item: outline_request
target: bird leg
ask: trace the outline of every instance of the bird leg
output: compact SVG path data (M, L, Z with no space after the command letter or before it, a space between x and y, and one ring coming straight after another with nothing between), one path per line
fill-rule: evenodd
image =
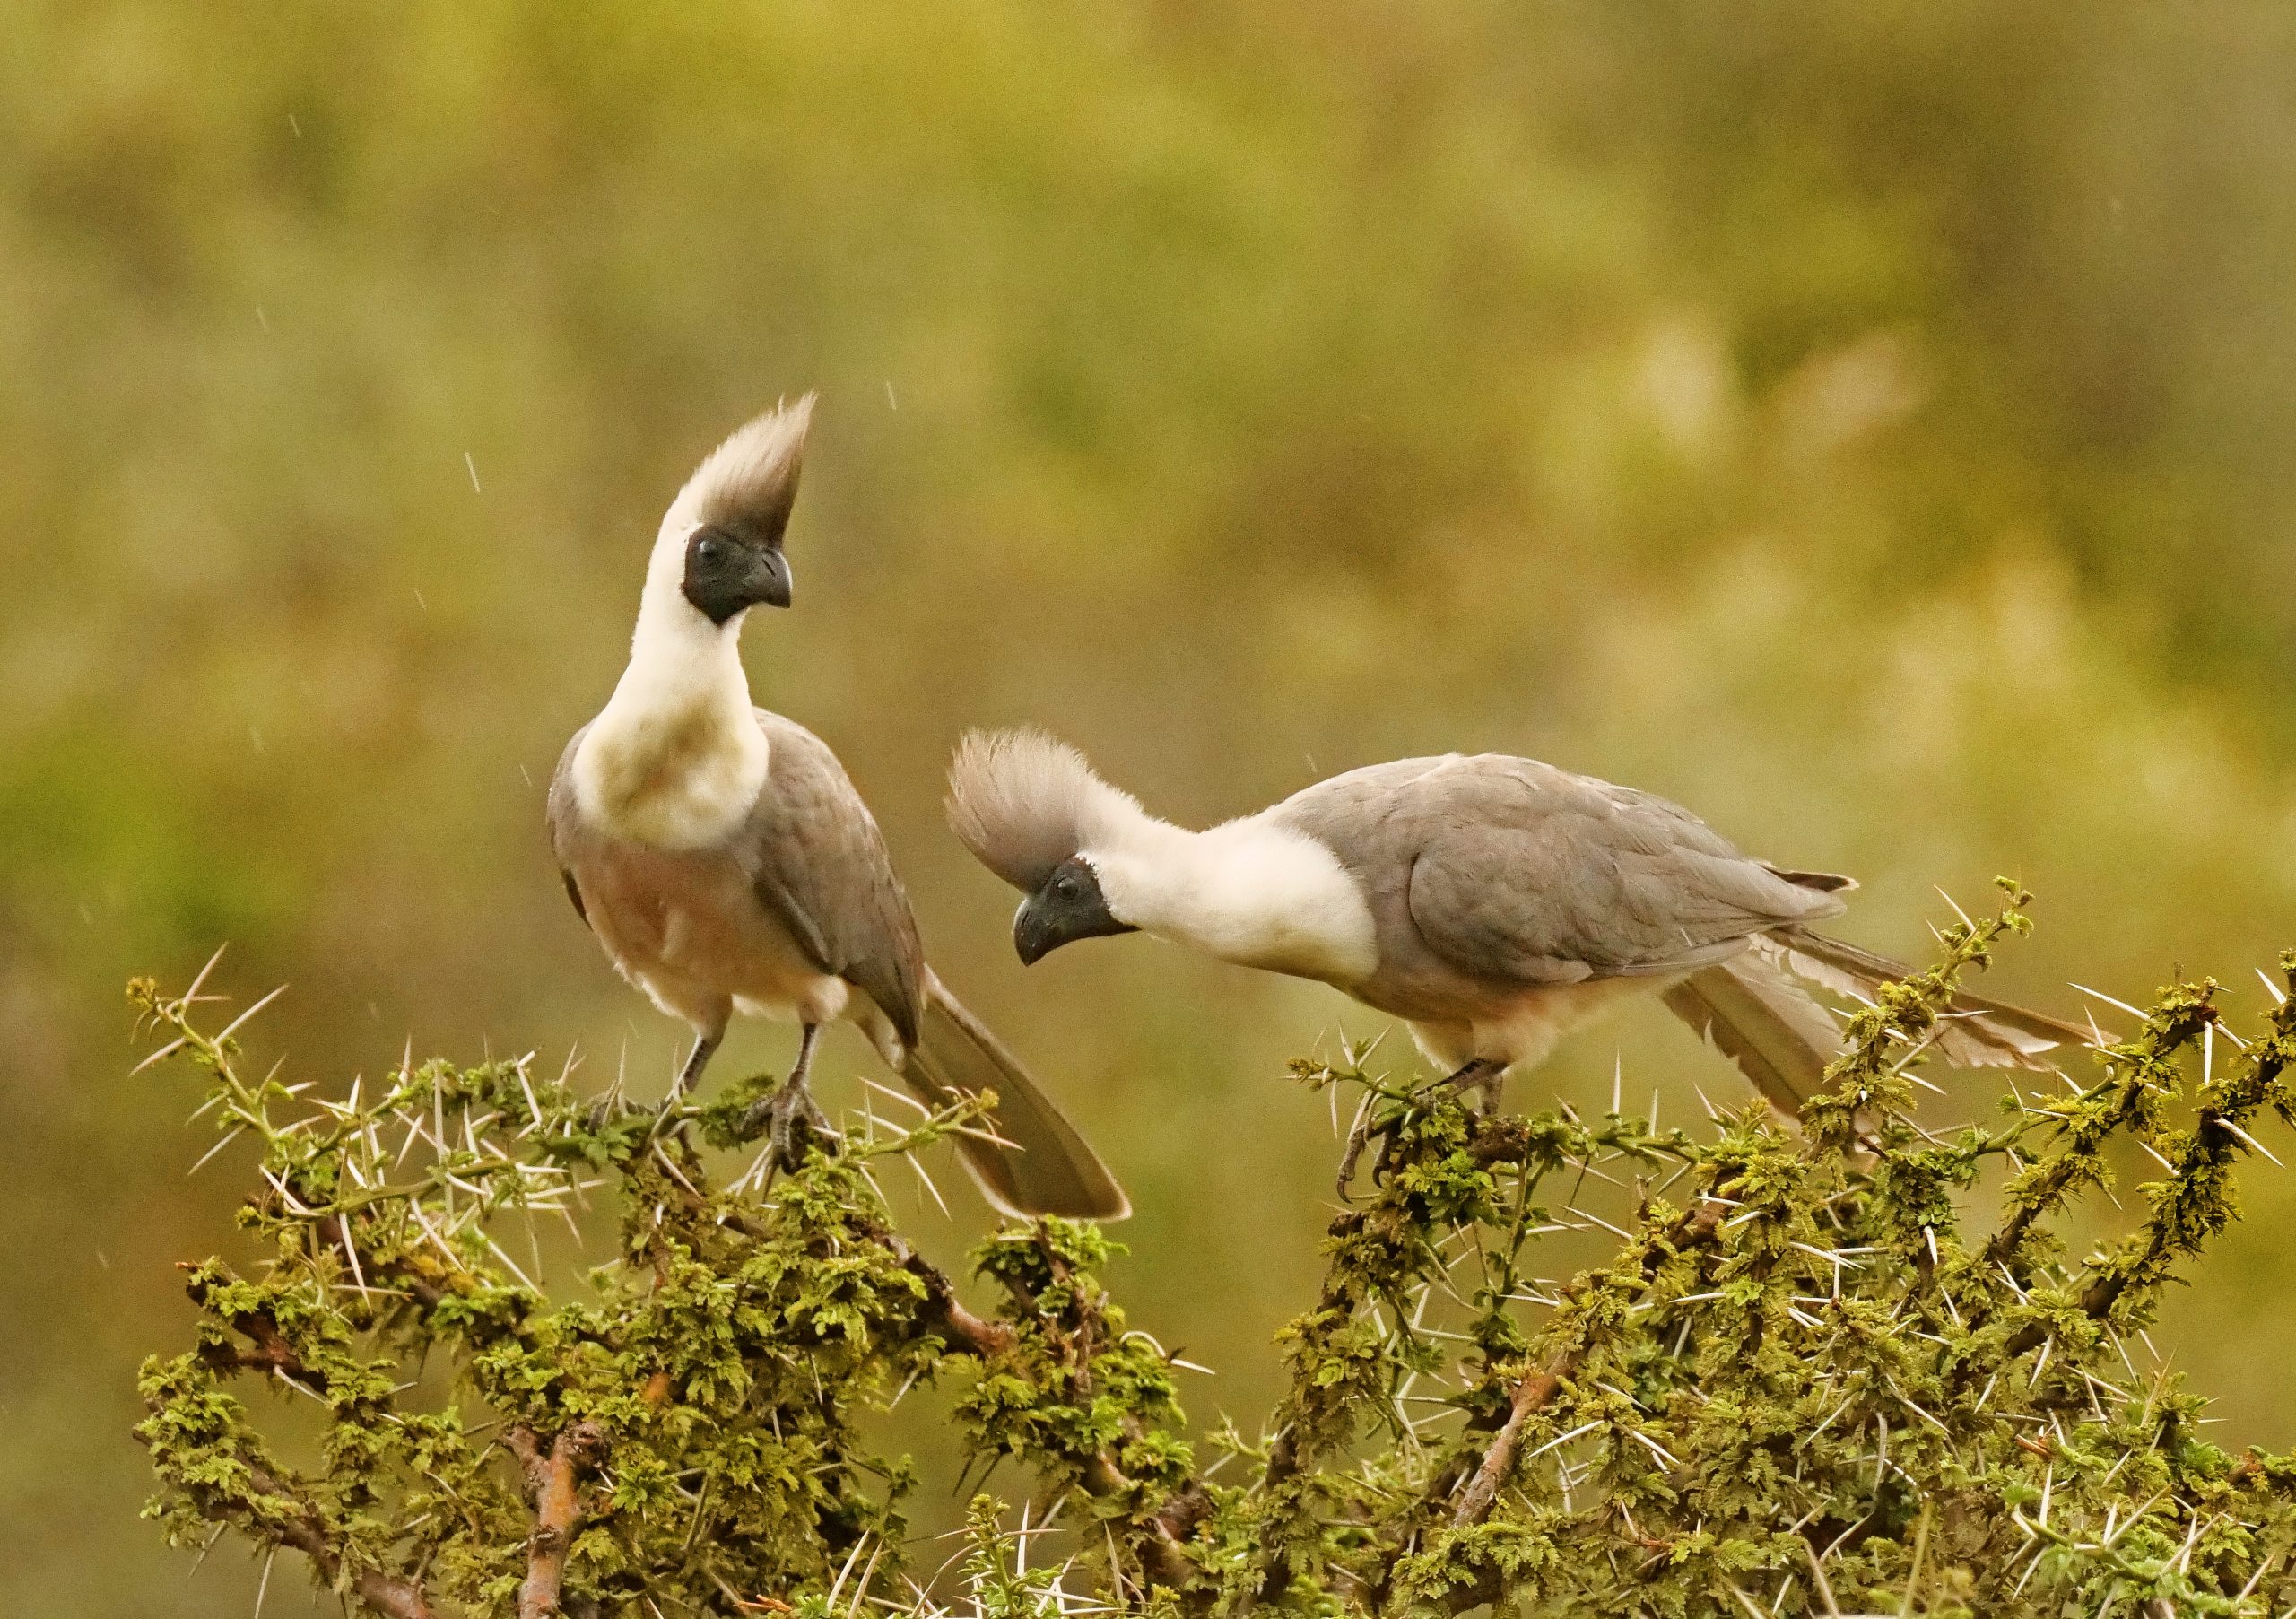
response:
M801 1119L808 1131L832 1139L834 1136L826 1116L811 1097L807 1081L820 1028L818 1024L803 1024L799 1051L788 1075L772 1095L752 1105L747 1122L752 1129L763 1126L769 1134L768 1167L793 1168L798 1162L797 1126Z
M618 1088L595 1101L590 1110L590 1123L600 1127L618 1113L626 1111L652 1112L656 1115L653 1133L659 1133L672 1112L691 1092L724 1038L723 1026L712 1032L698 1032L695 1044L674 1081L663 1102L655 1107L624 1103Z
M1463 1093L1471 1089L1479 1092L1484 1113L1497 1112L1502 1101L1507 1064L1494 1059L1477 1058L1465 1063L1447 1077L1445 1082L1455 1092Z
M724 1029L700 1035L689 1058L674 1081L665 1104L665 1108L676 1105L694 1085L724 1038Z

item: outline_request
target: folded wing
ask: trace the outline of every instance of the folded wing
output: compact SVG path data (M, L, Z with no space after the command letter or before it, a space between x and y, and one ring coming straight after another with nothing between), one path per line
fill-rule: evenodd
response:
M1561 984L1601 978L1684 973L1738 953L1752 936L1839 914L1843 902L1826 889L1800 884L1743 854L1687 811L1664 800L1526 760L1486 756L1456 761L1417 789L1427 799L1408 885L1410 916L1429 947L1457 969L1486 981Z

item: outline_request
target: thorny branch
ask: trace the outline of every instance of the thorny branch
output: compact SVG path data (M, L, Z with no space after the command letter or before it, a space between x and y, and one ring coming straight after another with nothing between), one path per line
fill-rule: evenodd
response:
M1515 1385L1505 1418L1459 1499L1452 1516L1453 1526L1465 1528L1485 1519L1512 1470L1526 1422L1546 1406L1579 1369L1584 1354L1583 1345L1554 1355L1546 1365L1525 1372ZM1698 1207L1681 1217L1661 1240L1647 1243L1639 1266L1645 1283L1655 1279L1666 1258L1712 1242L1726 1210L1720 1203L1701 1200ZM1579 1301L1587 1289L1583 1283L1566 1294L1566 1304Z
M2296 1107L2283 1077L2296 1058L2296 1002L2284 990L2265 1033L2239 1054L2223 1079L2205 1073L2196 1099L2196 1119L2165 1179L2150 1188L2151 1212L2143 1230L2120 1252L2092 1263L2077 1295L2080 1310L2095 1320L2109 1320L2133 1291L2141 1299L2165 1280L2176 1256L2195 1254L2231 1220L2230 1171L2236 1159L2256 1145L2246 1127L2267 1104L2287 1118ZM2161 1055L2213 1034L2222 1022L2212 1002L2213 985L2170 991L2124 1060L2132 1083L2157 1086L2169 1083ZM2013 1252L2032 1216L2017 1221L2045 1197L2057 1200L2079 1179L2094 1179L2093 1128L2077 1120L2067 1128L2073 1143L2047 1162L2037 1187L2024 1189L2003 1232L2016 1228L2017 1238L1988 1246L1988 1255L2002 1258ZM2048 1323L2037 1317L2014 1330L2005 1342L2004 1353L2021 1356L2048 1338ZM2296 990L2296 958L2283 958L2283 979ZM2126 1103L2109 1104L2116 1115L2126 1112Z
M977 1506L967 1575L985 1619L1059 1619L1091 1603L1236 1619L1252 1609L1432 1616L1513 1600L1541 1615L1647 1608L1691 1615L2136 1611L2259 1617L2296 1601L2296 1460L2198 1443L2200 1401L2123 1349L2173 1271L2233 1217L2231 1174L2268 1112L2290 1114L2296 1014L2283 1003L2240 1044L2205 985L2172 987L2087 1089L2027 1102L2005 1128L1934 1135L1910 1118L1910 1075L1958 979L2023 923L2014 890L2001 914L1945 929L1943 959L1864 1008L1798 1138L1752 1109L1693 1134L1623 1114L1478 1117L1447 1090L1311 1066L1310 1080L1362 1091L1357 1136L1378 1146L1370 1199L1331 1221L1323 1286L1283 1336L1292 1387L1263 1441L1221 1437L1242 1475L1223 1483L1179 1440L1171 1355L1126 1323L1097 1279L1107 1239L1055 1221L998 1234L976 1257L998 1301L978 1310L893 1227L874 1180L961 1119L852 1129L758 1196L712 1174L710 1150L741 1151L750 1086L710 1105L600 1116L530 1063L412 1066L333 1101L240 1072L236 1038L194 1028L194 995L138 1003L211 1078L210 1112L261 1154L243 1222L274 1258L248 1277L211 1260L187 1279L204 1326L193 1353L145 1369L145 1423L171 1534L222 1522L260 1548L305 1551L317 1580L391 1619L451 1611L782 1613L946 1612L927 1567L906 1587L901 1467L862 1447L856 1415L944 1380L973 1455L1021 1462L1076 1550L1049 1562ZM2074 1266L2051 1228L2132 1135L2164 1161L2138 1229ZM576 1215L597 1194L621 1213L621 1254L582 1302L553 1303L533 1223ZM241 1376L325 1408L324 1467L301 1478L273 1461L224 1383ZM1964 1241L1965 1204L1983 1162L2014 1163L2000 1221ZM1550 1233L1586 1243L1607 1230L1617 1247L1566 1281L1533 1274ZM428 1354L454 1373L449 1405L409 1405L407 1368Z
M264 1528L275 1543L301 1552L309 1557L323 1585L334 1585L341 1573L342 1559L317 1510L265 1467L251 1464L245 1476L250 1498L276 1504L277 1510L264 1516ZM358 1572L352 1587L361 1601L391 1619L434 1619L433 1610L420 1581L395 1578L368 1568ZM223 1522L234 1522L230 1515L219 1508L213 1515Z
M2035 1223L2063 1206L2074 1191L2102 1178L2104 1145L2123 1132L2148 1125L2164 1098L2174 1094L2180 1078L2175 1065L2179 1055L2220 1019L2212 1001L2213 986L2179 986L2168 992L2161 1005L2133 1040L2104 1049L2109 1070L2105 1084L2086 1095L2069 1098L2062 1106L2064 1139L2057 1151L2034 1164L2011 1185L2011 1209L1984 1249L1987 1263L2003 1263L2017 1257Z

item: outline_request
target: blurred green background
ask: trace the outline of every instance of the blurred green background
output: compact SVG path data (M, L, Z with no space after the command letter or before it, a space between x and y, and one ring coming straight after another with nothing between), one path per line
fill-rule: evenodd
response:
M256 1570L222 1551L196 1578L139 1523L133 1369L189 1330L171 1262L226 1248L241 1161L202 1171L184 1075L128 1076L127 974L183 981L222 940L234 994L292 983L254 1044L329 1084L417 1052L524 1049L661 1084L683 1038L612 976L565 903L541 836L542 789L563 739L611 690L658 512L703 449L780 393L822 392L792 549L800 606L749 628L757 694L827 736L878 809L943 971L1029 1056L1104 1147L1139 1205L1118 1281L1136 1321L1224 1374L1191 1390L1192 1415L1258 1421L1274 1385L1268 1336L1309 1289L1335 1153L1323 1101L1282 1081L1284 1058L1377 1021L1320 989L1219 968L1142 940L1076 948L1023 975L1005 935L1012 900L941 827L940 767L968 724L1043 721L1169 814L1218 819L1352 763L1447 748L1518 750L1677 796L1757 852L1864 877L1849 936L1918 952L1926 919L2008 870L2037 888L2041 931L1993 981L2069 1011L2068 977L2136 997L2181 962L2260 1001L2251 970L2296 936L2296 13L2274 5L1723 5L1065 3L102 4L25 0L0 46L0 1605L24 1615L246 1615ZM2296 1398L2273 1346L2296 1324L2296 1179L2266 1169L2217 1260L2154 1337L2222 1401L2227 1440L2296 1442ZM1654 1008L1582 1037L1518 1095L1606 1092L1614 1059L1674 1118L1733 1078ZM918 1223L948 1254L983 1226L970 1198ZM785 1061L786 1031L747 1029L718 1066ZM920 1518L944 1514L952 1473L932 1448ZM1962 1079L1940 1119L1985 1107L1993 1086Z

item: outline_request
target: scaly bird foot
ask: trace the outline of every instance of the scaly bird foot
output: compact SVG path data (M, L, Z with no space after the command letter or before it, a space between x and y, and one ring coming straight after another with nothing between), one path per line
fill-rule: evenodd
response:
M1494 1059L1478 1058L1468 1062L1446 1077L1443 1083L1456 1092L1479 1092L1485 1114L1499 1110L1507 1066ZM1367 1107L1360 1113L1346 1142L1336 1180L1336 1194L1343 1204L1351 1203L1350 1188L1372 1131L1373 1109ZM1373 1168L1375 1185L1380 1177L1384 1156Z
M786 1081L772 1095L752 1104L745 1120L745 1129L752 1133L762 1127L769 1139L765 1164L768 1171L794 1170L802 1160L803 1135L815 1136L829 1143L839 1138L813 1098L803 1078Z
M1373 1109L1367 1105L1360 1112L1347 1139L1336 1179L1336 1193L1342 1205L1352 1204L1350 1188L1370 1134Z

